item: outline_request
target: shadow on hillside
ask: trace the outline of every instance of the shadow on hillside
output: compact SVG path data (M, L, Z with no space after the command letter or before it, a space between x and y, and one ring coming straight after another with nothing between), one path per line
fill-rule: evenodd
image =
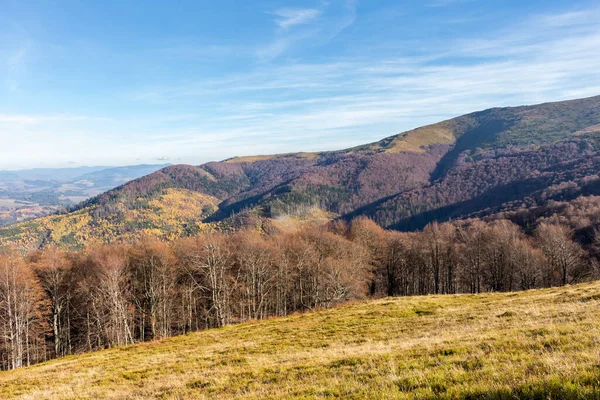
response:
M423 229L429 223L434 221L441 222L445 222L453 219L457 219L476 212L491 208L498 207L508 202L520 199L548 186L550 178L543 179L537 178L532 178L493 188L478 196L472 199L456 203L446 206L423 212L413 216L402 219L398 222L386 226L386 228L402 231L411 231ZM399 195L397 194L380 199L340 218L348 221L358 216L363 215L374 217L378 206L390 200L392 200Z
M491 189L481 195L469 200L431 210L409 217L389 226L387 228L402 231L408 231L421 230L428 224L434 221L441 222L446 222L455 219L463 218L478 212L486 211L487 213L500 212L501 206L509 202L516 201L532 195L539 191L547 188L552 182L550 177L546 178L532 178L516 182ZM592 182L591 184L584 186L578 190L568 193L560 192L557 196L548 198L545 200L566 201L572 200L579 196L600 195L600 182Z
M502 120L493 120L484 122L476 128L471 130L460 136L452 149L447 153L442 158L431 175L432 182L444 176L452 166L461 153L467 150L473 151L477 148L484 147L494 141L499 133L505 131L513 126L515 122ZM480 118L484 118L495 110L489 110L481 113Z
M276 196L290 191L289 186L291 179L274 187L261 192L258 194L230 204L219 204L219 209L202 221L207 223L220 221L259 205L270 197Z
M530 195L539 190L546 188L550 182L550 178L542 179L538 179L532 178L493 188L478 196L472 199L431 210L409 217L389 226L389 228L401 231L410 231L423 229L429 223L434 221L443 222L464 217L479 211L497 208L508 202L518 200Z

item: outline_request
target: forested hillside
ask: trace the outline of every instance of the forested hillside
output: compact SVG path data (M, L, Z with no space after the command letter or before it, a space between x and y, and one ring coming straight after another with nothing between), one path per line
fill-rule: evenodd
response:
M159 165L139 165L120 167L108 167L104 166L92 167L50 168L42 168L23 170L0 171L0 226L5 226L28 220L53 213L74 205L132 180L154 172L167 166L168 164Z
M600 194L600 154L596 150L594 141L588 140L567 140L552 144L538 147L488 151L473 157L463 154L442 177L423 187L398 194L375 204L359 209L350 215L368 215L384 226L407 231L422 228L431 221L442 221L476 215L480 216L502 211L542 205L551 200L569 200L581 195Z
M170 166L95 197L67 212L0 229L0 352L1 368L11 369L71 354L170 337L195 331L330 307L349 301L380 297L517 291L575 284L600 278L600 156L598 151L598 97L570 102L480 112L411 131L372 144L335 152L290 154L236 158L197 166Z
M71 213L44 218L0 230L0 240L4 243L19 243L33 248L53 244L64 247L80 247L88 240L110 242L137 237L142 231L162 238L193 234L201 230L237 228L248 225L268 230L279 219L310 219L312 214L349 219L365 214L384 227L407 231L421 229L431 222L482 216L548 204L549 200L568 201L582 195L600 195L598 140L600 136L600 96L586 99L511 108L498 108L474 113L386 138L378 142L340 151L232 158L222 162L212 162L199 166L171 166L100 195L71 209ZM160 203L172 201L175 196L190 203L190 198L197 198L196 206L186 210ZM154 214L153 218L139 217Z
M263 233L251 228L231 232L203 232L187 238L161 241L149 235L132 243L106 245L92 243L82 250L65 252L52 246L27 254L9 248L0 250L0 368L12 369L66 355L164 338L200 330L330 307L349 301L380 297L517 291L574 284L599 279L600 241L600 197L587 197L564 203L553 203L552 208L516 214L494 215L486 221L475 219L428 225L423 231L407 233L385 230L363 216L348 224L339 220L326 226L308 225L295 231Z

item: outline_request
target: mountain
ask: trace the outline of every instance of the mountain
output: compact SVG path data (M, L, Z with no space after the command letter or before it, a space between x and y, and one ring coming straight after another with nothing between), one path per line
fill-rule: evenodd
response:
M382 226L403 230L419 229L430 222L484 215L543 205L551 200L569 200L581 195L600 194L600 155L598 148L600 133L600 96L590 98L531 106L496 108L473 113L392 136L377 142L339 151L285 154L235 158L196 166L178 165L170 166L99 195L72 208L68 214L43 218L1 230L0 239L6 242L20 242L34 247L50 243L77 247L89 240L109 241L131 237L147 232L162 237L171 237L214 228L226 229L247 223L262 229L278 229L314 219L350 218L366 214Z
M52 213L73 205L137 178L149 174L167 166L168 164L160 165L141 165L121 167L108 167L104 166L64 168L45 168L11 171L0 171L0 226L17 222Z
M560 288L534 290L518 293L390 298L345 305L332 309L208 330L172 338L66 357L25 368L0 372L0 395L4 398L232 398L243 399L374 398L415 399L597 399L600 395L598 376L597 343L600 326L600 284L596 282Z

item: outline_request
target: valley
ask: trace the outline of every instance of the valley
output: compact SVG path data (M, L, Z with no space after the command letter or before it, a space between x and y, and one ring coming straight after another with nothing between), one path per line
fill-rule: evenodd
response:
M140 165L125 167L80 167L51 169L53 168L42 168L27 170L0 171L0 227L25 221L66 210L83 201L135 179L163 168L168 165Z

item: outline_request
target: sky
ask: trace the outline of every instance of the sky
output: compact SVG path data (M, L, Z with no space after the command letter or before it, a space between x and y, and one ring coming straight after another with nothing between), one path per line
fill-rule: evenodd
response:
M194 164L246 155L341 149L374 141L413 128L490 107L531 104L600 95L600 5L597 1L519 0L410 0L222 1L194 0L162 1L0 0L0 169L153 163Z

